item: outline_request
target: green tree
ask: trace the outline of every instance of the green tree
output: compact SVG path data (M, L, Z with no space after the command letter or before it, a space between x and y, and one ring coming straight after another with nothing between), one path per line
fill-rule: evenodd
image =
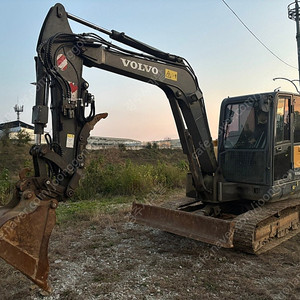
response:
M2 130L1 138L1 142L4 147L7 147L10 143L10 136L9 138L10 130L7 128L6 128Z
M17 144L20 145L28 144L31 140L29 133L27 132L23 129L18 132L17 133L16 138L17 136Z
M126 151L126 147L124 143L119 143L118 146L119 150L122 151Z
M153 142L152 147L152 149L158 149L159 147L157 143L155 142Z

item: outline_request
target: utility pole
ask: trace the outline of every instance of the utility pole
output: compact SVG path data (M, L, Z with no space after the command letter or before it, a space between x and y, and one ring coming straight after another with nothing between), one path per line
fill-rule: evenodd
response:
M17 114L17 121L20 121L20 112L23 112L23 106L24 105L20 106L16 104L14 107L14 109Z
M300 17L299 4L298 0L294 0L296 1L288 5L288 15L289 19L296 21L296 35L297 45L298 61L298 65L299 79L300 81L300 28L299 19Z

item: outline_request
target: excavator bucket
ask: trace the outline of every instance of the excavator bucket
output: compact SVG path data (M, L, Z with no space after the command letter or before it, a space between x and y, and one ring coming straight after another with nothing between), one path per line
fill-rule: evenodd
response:
M233 241L234 223L231 221L205 216L200 214L162 207L137 203L133 203L131 215L131 220L135 222L153 227L172 233L218 246L218 247L231 248L233 247Z
M39 200L33 191L29 190L24 191L20 197L17 188L11 200L6 206L0 207L0 257L20 271L40 287L46 291L50 292L50 288L47 280L49 271L48 254L48 244L50 236L56 220L55 209L57 206L57 200Z

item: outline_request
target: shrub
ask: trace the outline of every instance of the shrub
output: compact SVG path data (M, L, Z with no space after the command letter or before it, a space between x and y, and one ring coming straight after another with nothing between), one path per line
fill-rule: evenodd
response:
M7 201L9 197L11 187L11 183L9 179L9 173L8 169L4 168L0 173L0 204L2 205L6 204Z
M152 149L158 149L159 147L157 143L155 142L153 142L152 147Z
M118 149L121 151L126 151L126 145L123 143L119 143L118 145Z
M185 183L186 169L181 166L174 165L158 162L155 164L135 164L130 160L113 162L112 160L105 158L103 156L92 160L88 165L75 195L74 200L81 200L94 198L103 195L127 195L142 196L159 186L163 186L169 189L183 187Z
M17 140L17 145L19 145L28 144L31 140L29 133L27 132L23 129L19 131L16 136Z

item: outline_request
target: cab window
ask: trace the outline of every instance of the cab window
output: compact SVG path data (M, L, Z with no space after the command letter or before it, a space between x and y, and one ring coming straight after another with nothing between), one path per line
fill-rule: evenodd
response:
M267 135L268 113L262 111L254 107L252 103L240 103L236 104L230 104L226 106L225 112L224 137L224 145L225 149L248 149L253 148L258 149L262 149L265 147L267 139Z
M278 101L276 116L276 132L275 139L276 143L279 143L290 139L290 125L289 104L289 98L279 98Z

